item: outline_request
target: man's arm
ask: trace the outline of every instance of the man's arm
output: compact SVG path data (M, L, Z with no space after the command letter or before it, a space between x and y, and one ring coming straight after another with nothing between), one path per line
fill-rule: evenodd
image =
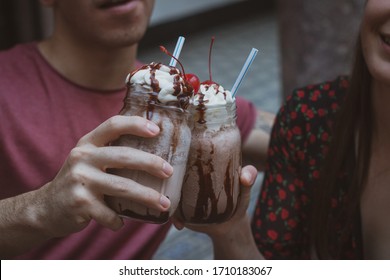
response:
M106 173L106 168L130 168L144 170L152 175L162 178L168 178L172 173L172 167L160 157L138 150L126 147L107 146L107 144L116 139L123 134L133 134L142 137L153 137L159 133L159 127L143 118L137 117L117 116L111 118L80 139L76 147L72 149L67 159L54 179L36 190L6 199L0 200L0 258L10 258L27 251L45 241L51 238L64 236L83 230L92 219L102 225L115 231L123 225L121 218L105 204L104 196L108 195L126 198L160 211L165 211L170 205L169 199L163 196L159 192L136 183L129 179Z
M33 191L14 197L0 200L0 257L5 258L11 257L24 252L41 243L49 238L45 233L41 224L42 220L39 216L39 212L37 208L42 207L39 197L40 190Z

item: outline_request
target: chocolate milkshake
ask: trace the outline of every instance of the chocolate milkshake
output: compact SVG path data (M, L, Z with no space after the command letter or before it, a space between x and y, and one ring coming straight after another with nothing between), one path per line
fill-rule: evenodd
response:
M229 219L235 212L239 195L239 177L241 166L241 140L240 133L236 125L236 107L235 102L230 93L217 84L202 84L198 93L195 97L191 108L194 124L192 132L192 139L186 171L179 206L176 212L177 216L188 224L201 224L220 223Z
M141 116L156 123L160 128L160 133L157 137L145 138L125 134L111 144L118 146L129 146L161 157L173 166L173 175L167 179L157 178L144 171L124 169L110 169L110 173L132 179L138 183L162 193L170 199L171 205L168 212L161 212L146 207L128 199L106 196L106 203L122 217L128 217L152 223L165 223L174 212L179 202L181 190L191 139L191 132L187 123L188 117L187 109L190 99L193 94L191 86L185 81L184 77L177 68L157 63L152 63L142 67L129 75L126 81L128 89L120 115Z

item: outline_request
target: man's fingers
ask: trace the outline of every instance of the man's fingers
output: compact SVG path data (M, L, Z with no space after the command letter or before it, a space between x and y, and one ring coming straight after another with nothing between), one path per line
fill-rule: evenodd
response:
M99 147L104 146L113 141L119 138L121 135L130 134L143 137L152 137L158 134L160 130L158 126L154 123L144 118L136 116L123 116L117 115L105 121L92 131L80 139L79 145L87 144L89 143Z
M145 171L154 176L162 178L166 178L172 175L173 171L174 171L171 165L160 157L140 150L127 147L115 147L111 146L109 147L105 147L97 148L95 152L90 154L90 159L91 163L99 168L104 171L111 168L123 169L132 170L140 170Z
M119 229L123 226L123 222L121 218L119 217L117 213L116 213L102 202L103 203L98 203L94 204L94 208L91 215L91 218L95 220L95 221L103 226L115 231Z
M95 175L90 177L90 182L94 189L94 191L110 196L114 197L118 197L126 199L156 210L159 211L167 211L171 204L169 199L157 191L146 185L143 185L132 180L120 176L99 172L95 172Z

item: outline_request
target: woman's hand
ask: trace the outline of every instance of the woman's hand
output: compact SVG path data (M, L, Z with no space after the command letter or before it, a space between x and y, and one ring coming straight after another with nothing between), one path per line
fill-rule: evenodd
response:
M251 166L243 167L240 175L241 189L241 193L238 204L237 210L232 218L226 222L220 224L200 225L186 225L176 217L173 219L173 223L178 230L182 229L183 227L187 227L192 230L204 233L210 236L213 242L215 259L248 259L252 258L261 259L263 258L258 251L253 238L250 227L250 219L247 213L248 205L249 207L251 187L254 183L257 176L257 171L255 167Z
M180 230L184 227L186 227L192 230L202 232L208 234L209 236L213 236L217 237L223 235L238 223L241 223L241 220L247 215L246 212L249 205L250 197L250 193L251 187L255 181L257 176L257 170L252 166L246 166L242 168L240 176L240 180L241 186L240 195L236 211L234 215L229 221L219 224L197 225L187 225L176 217L173 219L173 223L176 228Z

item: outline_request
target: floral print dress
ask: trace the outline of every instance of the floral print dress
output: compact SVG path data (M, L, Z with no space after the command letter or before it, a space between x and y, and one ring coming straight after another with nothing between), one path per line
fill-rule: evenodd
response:
M259 250L267 259L309 259L311 255L309 228L313 190L318 184L321 165L328 151L331 138L331 130L335 117L341 106L349 86L348 77L338 77L336 80L308 86L304 88L296 90L287 98L286 102L278 112L272 132L263 184L257 203L252 223L253 234ZM342 259L362 258L361 246L356 243L361 243L361 233L359 229L344 243ZM343 192L340 190L340 195L332 198L332 207L337 208L342 199ZM347 180L347 175L339 180ZM347 185L340 181L340 186Z

